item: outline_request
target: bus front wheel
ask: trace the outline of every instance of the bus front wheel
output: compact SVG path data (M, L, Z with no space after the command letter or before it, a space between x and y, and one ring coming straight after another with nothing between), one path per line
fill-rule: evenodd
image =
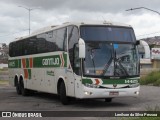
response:
M112 98L105 98L105 102L112 102Z
M66 90L64 82L61 82L60 86L59 95L60 95L60 99L63 105L65 105L69 104L69 101L67 96L66 95Z

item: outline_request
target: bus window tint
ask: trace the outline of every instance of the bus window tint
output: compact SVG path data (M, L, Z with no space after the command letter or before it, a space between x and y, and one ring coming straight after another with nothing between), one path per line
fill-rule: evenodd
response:
M114 27L98 26L81 26L80 32L81 30L81 36L86 42L89 41L104 41L125 42L135 42L135 38L134 33L132 28L118 27Z
M73 54L77 51L74 51L75 47L78 42L78 40L79 36L77 27L73 26L69 26L68 29L68 44L69 52L70 62L72 67L74 71L75 73L76 72L77 75L78 73L79 72L75 71L76 68L75 69L74 57L77 57Z
M63 46L64 48L64 42L65 44L64 40L65 42L67 38L67 29L65 28L61 28L63 29L59 29L57 30L56 39L57 51L62 51L64 50Z
M10 43L9 48L9 54L11 57L18 56L29 55L41 53L45 53L49 52L60 51L66 50L67 32L67 28L60 28L62 29L55 30L40 34L39 35L24 39L14 42Z

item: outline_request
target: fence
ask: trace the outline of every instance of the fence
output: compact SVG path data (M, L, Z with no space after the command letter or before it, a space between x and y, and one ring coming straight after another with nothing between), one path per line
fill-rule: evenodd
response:
M0 70L0 80L9 80L8 71L9 70Z

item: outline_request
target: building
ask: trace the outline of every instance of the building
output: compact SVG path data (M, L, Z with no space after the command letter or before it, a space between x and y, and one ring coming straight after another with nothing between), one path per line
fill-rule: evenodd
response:
M143 69L144 65L145 64L146 64L145 67L148 68L160 68L160 36L156 36L154 37L147 38L141 39L140 40L141 44L140 45L138 48L139 48L139 53L141 60L141 65ZM148 50L146 52L146 49L150 49ZM149 64L150 61L150 66Z
M8 66L8 57L9 49L8 45L7 45L4 43L0 43L0 69L7 68Z
M140 40L140 45L138 46L140 61L140 68L143 69L148 68L152 68L151 56L150 52L150 48L147 42L146 42L142 40Z

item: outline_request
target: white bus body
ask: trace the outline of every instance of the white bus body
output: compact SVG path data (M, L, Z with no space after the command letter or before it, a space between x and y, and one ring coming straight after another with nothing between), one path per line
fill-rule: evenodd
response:
M139 60L137 52L136 41L132 27L128 25L119 24L115 23L101 22L83 22L81 23L66 23L60 26L52 27L50 29L36 33L30 36L19 39L10 43L9 48L9 78L11 85L15 86L18 94L26 95L29 90L33 90L38 91L56 94L60 95L61 100L63 104L68 104L68 97L73 97L82 99L87 98L103 98L110 102L112 98L119 97L126 97L131 96L136 97L139 93ZM121 60L120 54L128 55L133 56L125 62L125 60ZM81 39L81 43L77 42Z

